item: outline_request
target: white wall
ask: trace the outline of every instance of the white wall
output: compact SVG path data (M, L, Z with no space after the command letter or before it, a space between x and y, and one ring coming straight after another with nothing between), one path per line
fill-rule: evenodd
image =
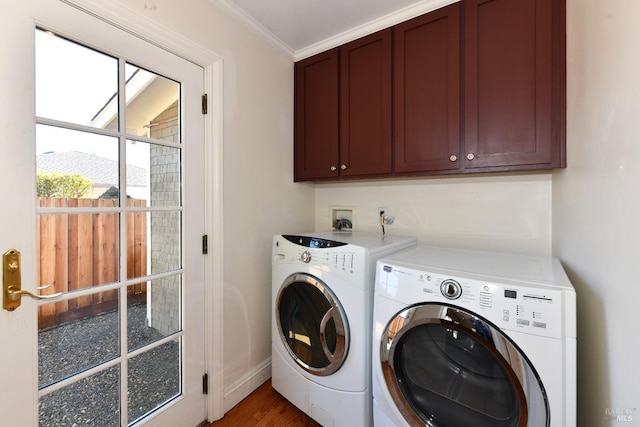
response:
M537 255L551 255L551 173L538 174L457 176L370 182L352 182L316 184L315 197L315 225L317 230L325 230L330 228L329 205L352 206L356 209L355 224L356 230L381 231L377 214L378 207L387 207L389 215L395 216L395 224L385 227L386 233L417 235L420 244L507 251Z
M224 201L224 362L225 412L270 375L271 339L270 316L271 272L270 254L272 236L276 233L309 231L313 226L313 190L309 186L293 184L293 60L259 38L208 0L119 0L123 4L223 57Z
M553 251L563 262L577 291L578 313L578 426L640 425L640 322L637 315L640 298L640 252L637 245L640 240L640 166L634 163L640 156L640 2L627 0L568 0L567 82L568 168L553 175ZM634 417L631 422L617 422L606 417L608 410L620 411Z

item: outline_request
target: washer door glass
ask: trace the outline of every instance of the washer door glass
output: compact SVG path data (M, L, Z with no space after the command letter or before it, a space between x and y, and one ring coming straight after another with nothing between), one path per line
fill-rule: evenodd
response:
M280 335L288 352L298 365L307 371L315 375L322 376L330 375L339 369L346 358L349 344L348 326L345 313L334 293L322 282L312 275L297 273L288 277L283 284L278 295L276 307L276 317Z
M407 308L396 315L388 325L385 331L381 348L381 361L386 383L401 413L409 423L431 426L516 427L543 427L549 424L548 404L542 383L528 360L511 340L490 322L460 308L439 304L423 304Z

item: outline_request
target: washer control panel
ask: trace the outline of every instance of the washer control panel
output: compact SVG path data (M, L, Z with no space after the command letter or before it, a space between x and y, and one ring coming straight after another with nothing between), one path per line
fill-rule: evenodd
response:
M480 277L453 275L423 271L379 263L376 284L376 293L408 305L424 302L434 302L454 305L478 314L501 328L520 331L538 335L562 338L565 327L562 314L567 294L560 289L545 285L535 286L507 280L499 282Z
M283 236L274 240L273 265L283 264L298 265L301 271L310 271L319 277L323 272L341 277L352 283L366 283L365 278L367 273L366 250L359 246L322 239L299 236Z
M347 245L347 243L314 237L307 236L289 235L283 235L282 237L290 242L295 244L299 246L311 248L333 248Z
M309 251L305 250L306 251L303 251L300 257L300 260L305 263L310 263L310 262L312 258L311 254Z

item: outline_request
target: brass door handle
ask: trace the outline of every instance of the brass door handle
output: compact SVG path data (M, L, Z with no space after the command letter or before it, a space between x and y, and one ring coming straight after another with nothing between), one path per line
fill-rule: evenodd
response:
M57 293L48 295L38 295L26 290L17 290L10 286L7 290L8 296L11 301L16 301L20 299L22 295L26 295L35 299L40 300L52 299L60 297L62 294L62 292ZM53 285L47 285L45 286L37 287L38 290L47 289Z
M21 305L21 297L25 295L38 300L48 300L60 297L63 293L59 293L48 295L37 295L29 291L21 289L21 275L20 252L12 248L3 255L3 308L9 311L13 311ZM51 287L53 285L47 285L36 288L39 290Z

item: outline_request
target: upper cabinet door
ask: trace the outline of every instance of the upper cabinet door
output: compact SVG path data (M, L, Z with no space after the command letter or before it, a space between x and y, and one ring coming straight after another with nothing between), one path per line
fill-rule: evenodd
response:
M436 171L457 170L460 166L460 2L397 25L394 30L394 115L395 173L420 173Z
M390 174L392 170L392 114L391 110L392 100L392 34L391 29L387 29L340 46L340 176L349 177Z
M339 173L339 155L338 146L339 140L338 115L338 49L336 48L295 63L294 154L294 180L298 181L337 177Z
M464 168L525 169L563 167L565 163L564 152L564 62L565 18L564 1L550 0L465 0L465 85Z

